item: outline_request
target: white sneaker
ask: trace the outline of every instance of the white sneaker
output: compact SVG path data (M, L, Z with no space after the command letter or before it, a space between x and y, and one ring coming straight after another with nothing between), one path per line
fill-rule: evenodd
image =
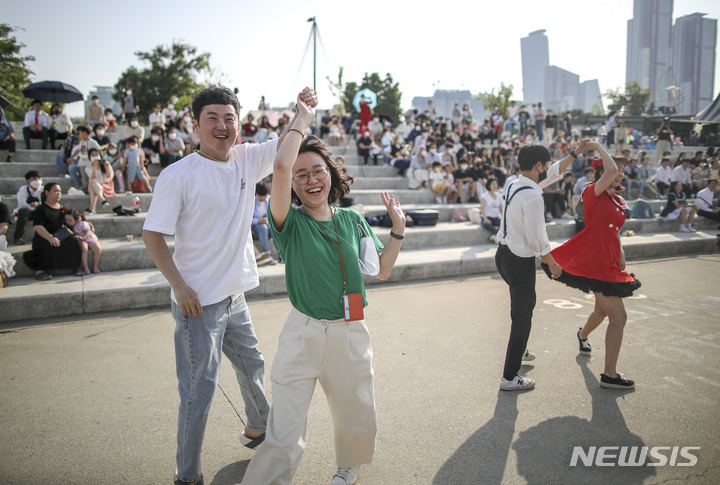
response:
M443 200L441 196L435 196L435 200L437 204L442 204L443 202Z
M562 214L562 218L565 219L574 219L574 217L570 214L566 212Z
M697 231L691 224L687 224L686 227L690 232L697 232Z
M514 379L508 380L502 377L500 383L500 389L507 391L521 390L532 389L535 385L535 381L531 379L517 375Z
M350 485L354 483L357 477L358 466L350 468L338 468L334 476L333 476L331 484L334 485Z
M685 225L681 225L679 229L680 232L693 232Z
M493 243L497 244L500 242L495 234L491 234L489 238Z
M548 219L553 219L553 214L551 212L547 212L545 216L547 220Z
M528 349L527 348L525 352L523 355L522 360L525 361L531 361L535 359L536 357L536 355Z

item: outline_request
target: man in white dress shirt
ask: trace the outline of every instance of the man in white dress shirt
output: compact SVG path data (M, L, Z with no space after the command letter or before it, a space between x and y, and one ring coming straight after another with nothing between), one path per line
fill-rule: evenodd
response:
M498 234L499 244L495 259L499 273L508 285L510 290L512 324L500 389L510 391L534 388L535 381L518 374L523 360L533 360L536 356L526 348L532 324L532 316L536 301L535 285L536 277L535 258L539 256L549 267L554 279L562 275L562 268L554 261L545 225L542 189L560 179L577 155L583 152L588 141L584 138L576 151L572 151L564 159L549 166L552 156L547 148L538 144L527 145L520 149L517 160L522 173L509 188Z
M46 149L48 144L49 129L51 125L51 119L49 115L41 110L43 105L42 101L35 99L32 104L32 109L25 114L23 132L26 149L30 150L30 138L42 138L42 149Z

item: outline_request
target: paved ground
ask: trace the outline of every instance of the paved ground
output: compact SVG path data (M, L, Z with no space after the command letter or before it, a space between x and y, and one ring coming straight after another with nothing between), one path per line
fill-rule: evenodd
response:
M720 324L720 257L715 255L630 263L630 268L644 283L637 297L626 301L629 318L619 369L638 382L635 392L603 390L597 385L603 359L603 333L592 334L596 356L589 358L578 356L575 332L591 308L592 299L539 275L535 324L530 343L539 358L523 370L539 382L535 391L507 394L497 390L508 333L508 302L506 285L495 277L481 276L370 288L366 314L373 338L379 430L375 463L362 467L357 484L431 484L720 483ZM173 470L177 397L172 340L173 323L167 311L128 312L77 319L0 327L0 482L12 484L65 483L69 484L170 483ZM239 484L252 453L239 445L237 435L242 425L235 411L243 408L231 367L224 362L220 389L216 394L208 426L203 458L206 484ZM331 424L322 391L318 388L310 416L307 449L294 484L328 483L334 469ZM667 457L664 467L569 466L576 445L587 455L593 446L671 447L654 451ZM286 299L251 301L251 310L268 364L272 362L278 333L289 308ZM603 463L617 463L617 451L609 450ZM694 458L695 466L678 466Z

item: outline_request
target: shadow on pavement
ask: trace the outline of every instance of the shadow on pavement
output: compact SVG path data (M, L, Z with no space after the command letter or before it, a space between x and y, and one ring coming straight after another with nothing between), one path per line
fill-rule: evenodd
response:
M244 460L227 465L219 470L210 483L210 485L233 485L241 483L243 477L249 464L250 460Z
M518 474L531 484L598 484L617 483L630 484L641 483L648 477L657 474L654 467L585 466L581 460L577 460L577 466L571 468L570 463L574 447L579 446L586 452L592 447L612 446L645 447L643 440L628 429L617 401L634 391L611 390L600 388L598 379L588 367L586 357L578 356L576 360L584 377L586 386L592 402L592 416L590 421L573 416L558 417L547 420L519 434L517 440L513 442L518 411L517 404L518 394L538 391L505 392L499 391L494 416L464 443L439 470L433 481L434 485L461 483L502 484L511 446L517 456ZM563 399L582 399L586 396L567 396Z
M482 427L478 430L461 446L439 470L432 483L438 485L466 483L501 484L507 462L507 458L515 431L515 424L518 414L517 403L518 395L529 391L508 392L504 391L498 391L498 397L493 417Z
M634 391L604 389L600 387L598 379L589 368L587 357L577 356L576 360L583 375L587 389L592 401L592 415L590 421L574 416L556 417L543 422L521 433L516 441L512 446L517 455L518 474L525 478L528 483L598 484L617 483L630 484L643 483L646 478L656 474L655 468L646 466L621 467L617 466L585 466L580 459L574 468L570 466L573 448L579 446L586 452L592 447L614 446L641 447L645 446L643 440L629 430L618 404L618 399L622 399ZM584 396L567 396L563 399L582 399ZM605 463L618 463L617 458L605 460Z

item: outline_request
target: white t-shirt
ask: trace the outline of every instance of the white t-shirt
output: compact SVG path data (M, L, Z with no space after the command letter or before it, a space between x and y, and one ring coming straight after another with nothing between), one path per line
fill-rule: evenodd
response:
M482 194L481 200L485 200L485 216L487 217L500 218L500 208L502 204L502 197L500 193L496 191L495 194L496 198L493 199L489 191Z
M237 145L232 149L230 162L225 163L212 161L194 153L167 167L161 172L155 185L152 201L143 227L147 230L175 236L174 262L185 281L198 295L202 306L214 304L230 296L242 293L258 286L259 281L250 230L254 210L255 184L272 172L278 142L273 140L266 143ZM171 298L175 301L175 294L171 291Z

